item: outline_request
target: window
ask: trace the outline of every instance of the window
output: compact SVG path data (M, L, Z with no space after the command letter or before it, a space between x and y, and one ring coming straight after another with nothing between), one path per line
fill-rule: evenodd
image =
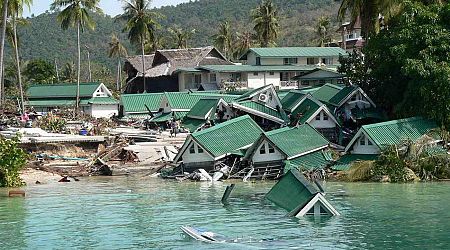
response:
M368 140L368 145L372 145L374 144L370 141L372 140Z
M354 94L351 98L351 101L356 101L357 99L356 93L355 96Z
M198 153L202 153L205 151L199 146L197 147Z
M214 73L210 74L210 82L212 83L216 83L217 79L216 75L217 74Z
M274 147L270 144L268 144L268 148L269 154L275 153L275 151Z
M201 75L200 74L196 74L195 76L194 74L194 83L201 83Z
M281 72L280 75L280 80L283 81L289 81L289 73L287 72Z
M191 154L195 154L195 148L194 143L189 149L189 153Z
M315 119L315 120L320 121L321 120L320 115L321 114L318 114Z
M261 58L260 57L256 57L256 65L261 65Z
M270 75L274 75L274 72L269 72Z
M363 135L360 139L360 145L365 145L365 138Z
M255 76L258 76L258 72L253 72L254 77Z
M323 120L328 120L328 116L325 112L323 115Z
M260 146L260 152L259 150L260 154L266 154L265 144L262 144L261 148Z
M298 63L298 59L296 58L284 58L284 65L298 64L296 63Z
M334 64L333 63L333 58L322 58L322 63L328 65Z
M307 58L307 65L314 65L319 63L319 58Z

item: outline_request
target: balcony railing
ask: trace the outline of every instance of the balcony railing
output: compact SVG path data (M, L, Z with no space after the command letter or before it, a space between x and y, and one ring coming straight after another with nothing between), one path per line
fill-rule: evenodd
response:
M288 81L280 81L280 84L281 88L288 89L294 89L298 87L298 81L290 80Z

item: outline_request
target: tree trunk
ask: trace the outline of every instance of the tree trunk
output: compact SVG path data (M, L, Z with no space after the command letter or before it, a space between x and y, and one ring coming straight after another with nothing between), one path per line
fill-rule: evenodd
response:
M142 65L143 79L144 93L146 93L147 92L146 85L145 68L146 70L145 63L145 59L144 42L144 38L145 37L141 36L141 40L142 56Z
M121 76L120 78L121 65L120 56L118 59L117 75L116 83L116 87L117 91L120 91L121 89L120 83L121 79L120 80Z
M81 50L80 45L81 47L80 40L80 24L78 21L77 28L77 36L78 54L78 59L77 82L77 86L76 101L76 105L75 114L79 111L80 93L80 79L81 61Z
M21 113L23 114L25 113L24 96L22 80L20 64L20 60L18 47L17 30L17 22L15 14L13 17L13 24L14 40L15 54L17 69L17 73L19 88L20 92L21 102L20 109L21 107Z
M4 64L4 49L6 32L7 16L7 14L8 0L3 0L3 7L2 5L3 11L3 17L1 29L1 33L0 52L0 101L0 105L2 105L4 96L3 97L4 89L4 79L3 81L4 75L4 70L3 72Z
M90 54L89 50L87 50L88 64L89 75L88 78L88 82L92 82L92 76L91 65L90 58Z

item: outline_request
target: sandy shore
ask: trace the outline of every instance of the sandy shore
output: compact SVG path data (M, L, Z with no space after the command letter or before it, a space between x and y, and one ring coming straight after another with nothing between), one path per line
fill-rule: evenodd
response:
M62 178L60 175L47 172L40 170L33 169L29 168L25 169L20 172L20 177L26 182L27 186L36 185L36 181L38 181L42 184L45 184L53 182L57 182Z

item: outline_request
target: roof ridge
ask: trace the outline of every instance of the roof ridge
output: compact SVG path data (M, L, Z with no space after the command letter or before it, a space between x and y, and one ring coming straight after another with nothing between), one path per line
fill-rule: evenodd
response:
M365 125L364 125L361 127L365 129L367 128L371 128L383 126L396 124L400 124L402 123L415 121L422 120L428 120L425 118L420 116L416 116L414 117L404 118L400 119L392 120L384 122L377 123Z
M30 87L53 86L70 86L77 85L77 83L62 83L48 84L44 84L34 83L29 86ZM80 82L80 85L98 85L103 84L100 82Z
M238 122L242 120L250 119L250 121L256 125L262 132L262 130L254 121L249 115L243 115L245 116L240 116L224 122L214 126L207 129L192 133L191 135L195 138L197 136L207 133L211 131L214 131L227 126L234 123Z

